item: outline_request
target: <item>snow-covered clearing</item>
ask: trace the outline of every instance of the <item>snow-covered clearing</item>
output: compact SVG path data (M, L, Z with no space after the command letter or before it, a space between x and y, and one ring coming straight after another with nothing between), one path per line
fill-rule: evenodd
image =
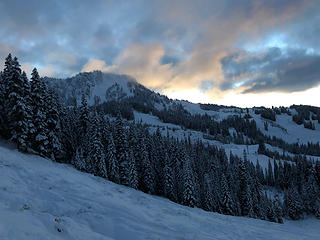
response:
M127 239L131 240L140 239L193 239L197 240L214 239L300 239L312 240L320 238L320 221L312 218L297 222L287 221L283 224L279 224L241 217L235 217L206 212L200 209L194 209L182 206L160 197L151 196L79 171L68 165L55 163L37 156L22 154L1 144L0 149L0 239L8 240L13 239L51 239L75 239L79 240L108 239Z
M230 155L230 152L239 157L244 157L244 151L246 151L247 159L255 164L259 161L260 166L265 169L268 167L269 160L271 160L271 164L273 165L273 160L266 156L258 153L258 145L252 145L228 144L224 144L218 141L214 140L204 139L202 132L188 129L183 129L181 126L169 123L164 123L157 117L149 114L145 114L140 112L134 111L135 121L137 122L141 122L148 125L150 132L155 132L159 128L161 133L165 136L169 133L169 135L182 140L190 136L191 142L196 142L200 140L205 143L219 147L224 148L228 156ZM266 144L266 148L272 151L277 151L280 153L284 152L282 149ZM316 157L307 155L307 159L320 160L320 157ZM285 154L294 155L286 152Z
M253 109L248 109L249 113L256 122L259 129L265 134L272 137L273 136L280 138L289 143L297 143L295 142L304 143L312 142L315 143L320 142L320 125L317 120L312 120L315 126L315 130L306 129L303 125L297 125L288 114L283 113L280 115L276 115L276 122L262 118L260 114L255 114ZM245 112L241 113L239 109L233 108L225 108L218 111L206 110L201 109L199 104L190 103L185 101L180 101L184 108L192 114L206 114L212 116L214 116L215 120L220 121L229 117L233 115L240 115L244 116ZM268 132L264 128L264 122L268 122ZM298 113L291 109L292 116Z
M303 124L299 125L292 121L292 117L286 114L276 115L276 122L271 121L263 118L259 115L254 114L253 110L250 108L250 114L256 122L258 127L263 133L272 137L273 136L280 138L289 143L297 143L295 142L304 143L311 142L315 143L320 142L320 125L317 121L313 120L315 126L315 130L311 130L306 128L304 128ZM264 122L268 122L268 131L265 131L264 126ZM292 111L293 113L296 111Z

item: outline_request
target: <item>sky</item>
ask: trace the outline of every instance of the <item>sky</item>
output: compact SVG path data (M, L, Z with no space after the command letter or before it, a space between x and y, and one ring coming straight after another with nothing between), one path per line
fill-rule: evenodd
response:
M1 67L9 52L18 57L23 69L29 74L33 67L37 67L41 76L49 76L61 78L69 77L81 72L97 70L131 75L140 83L171 98L184 99L193 102L212 103L244 107L259 106L288 106L292 104L306 104L320 106L320 0L307 0L197 0L132 0L128 1L116 0L45 0L1 0L0 5L0 61Z

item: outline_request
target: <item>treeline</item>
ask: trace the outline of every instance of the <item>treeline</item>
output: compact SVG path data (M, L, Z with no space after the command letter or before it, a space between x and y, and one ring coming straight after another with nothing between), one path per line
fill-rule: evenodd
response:
M252 119L245 117L246 116L234 115L220 121L215 121L211 116L204 114L205 115L198 114L192 115L184 109L180 104L169 109L160 110L152 112L164 122L171 123L183 126L186 128L198 131L202 131L204 133L208 133L223 143L228 143L233 142L237 144L248 144L246 145L258 144L262 142L281 148L285 151L295 154L309 155L316 156L320 156L320 143L313 143L309 142L305 144L303 143L286 143L283 139L272 136L268 136L262 133L260 129L257 127L256 122ZM237 132L230 133L229 129L234 128Z
M264 174L265 178L264 179L261 172L259 175L262 183L268 186L284 191L284 207L285 215L295 220L302 218L304 213L309 214L313 214L319 218L320 216L320 194L319 190L320 182L320 162L318 161L314 164L306 159L306 157L300 156L295 156L295 164L290 164L285 161L284 163L274 160L272 167L270 160Z
M229 159L223 149L204 144L200 141L192 144L190 139L180 140L168 136L163 136L159 130L151 134L145 126L124 121L119 110L115 118L110 119L97 106L89 107L84 94L80 106L67 106L59 100L54 91L49 89L44 82L40 79L36 69L33 70L31 81L27 80L26 74L22 72L17 59L10 56L6 57L5 68L0 77L1 136L17 144L19 150L25 152L33 152L56 161L72 164L78 169L145 192L165 197L175 202L192 207L197 207L224 214L257 218L281 223L284 216L293 219L302 218L304 214L312 214L320 218L319 188L320 170L319 164L314 166L304 158L293 164L274 162L274 170L270 165L266 173L258 162L256 166L247 160L246 153L240 158L230 153ZM273 189L278 189L279 195L273 196Z
M320 108L318 107L303 105L293 105L289 108L297 110L295 111L298 113L292 116L292 120L298 124L299 125L303 124L305 128L312 129L310 130L315 130L315 126L313 122L310 120L317 120L319 124L320 122Z
M267 136L258 128L254 119L249 115L248 111L242 115L232 115L227 118L217 122L213 117L206 114L191 114L180 104L171 104L170 107L166 107L165 103L169 103L170 103L170 99L164 99L164 104L157 96L158 95L147 89L135 88L134 96L118 101L110 101L102 103L98 107L107 114L111 114L115 117L119 108L119 110L127 120L133 120L134 118L133 110L145 113L150 113L158 117L162 122L179 125L187 129L199 131L210 135L215 139L224 143L228 143L233 142L237 144L248 144L246 145L258 144L262 142L281 148L285 151L295 154L309 155L316 156L320 156L320 143L315 143L309 142L305 144L303 143L286 143L283 139L272 136ZM270 109L262 108L256 108L257 113L266 116L267 119L273 118L277 114L288 113L287 109L283 107ZM155 103L164 105L163 109L160 110L155 107ZM228 130L232 128L236 130L232 133ZM265 125L266 130L269 127Z

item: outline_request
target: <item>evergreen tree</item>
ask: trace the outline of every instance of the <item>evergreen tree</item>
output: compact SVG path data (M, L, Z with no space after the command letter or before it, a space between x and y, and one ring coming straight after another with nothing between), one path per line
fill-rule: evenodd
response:
M258 150L258 154L265 154L266 153L266 149L265 145L263 141L260 141L259 143Z
M76 152L73 158L71 163L79 170L83 171L87 171L87 163L83 156L83 150L81 148L77 148L79 149L76 149Z
M89 128L88 130L89 122L89 112L86 95L84 94L82 94L80 110L79 109L79 113L80 127L81 127L80 131L81 141L84 141L85 137L86 138ZM88 144L84 142L83 142L83 144Z
M145 146L144 146L141 148L143 149L142 156L142 188L144 192L153 194L154 192L155 194L155 174L151 161L150 162L150 157L147 152ZM144 141L141 143L144 145Z
M60 122L58 108L58 100L53 90L49 90L47 93L47 99L46 104L47 108L46 115L47 131L48 141L47 154L52 160L56 160L56 158L61 158L62 146L59 138L61 129L60 128Z
M303 210L301 198L296 188L292 186L288 190L286 194L285 192L284 206L286 214L289 217L293 220L297 220L301 218L302 218Z
M120 182L119 171L119 164L117 159L116 158L116 152L115 145L113 139L113 137L111 133L109 133L108 144L106 156L106 160L108 164L108 175L110 180L116 183L118 183Z
M216 203L213 201L215 200L213 196L212 184L211 179L209 175L210 174L205 174L204 177L204 184L203 189L204 187L203 194L204 195L203 197L204 199L202 205L203 208L208 211L212 211L216 210Z
M4 108L5 100L5 86L3 76L3 72L0 72L0 136L4 137L3 134L5 127L6 123L5 122L5 106Z
M127 154L128 159L127 172L127 183L129 187L136 189L138 188L138 176L136 168L136 163L132 149L131 151L130 149L129 154Z
M222 213L224 214L231 215L235 215L235 208L233 200L231 196L231 195L227 181L224 174L222 172L221 179L221 184L220 182L221 188L221 203Z
M5 67L2 73L1 74L1 89L0 87L1 92L0 97L1 97L0 102L1 100L0 111L0 119L1 123L0 127L1 127L0 131L2 136L6 139L8 139L11 137L10 134L9 122L8 115L10 108L9 104L8 103L8 97L9 93L8 89L10 81L11 81L13 70L13 60L11 54L10 54L6 57L5 62Z
M275 214L276 220L279 223L283 223L283 218L282 220L283 214L283 208L279 198L278 194L276 194L274 199L273 202Z
M264 182L264 175L263 170L260 164L259 165L259 161L257 159L256 168L256 173L258 180L258 181L260 184L264 184L265 180Z
M95 113L93 117L93 122L91 123L90 130L90 150L89 154L90 162L92 166L92 169L93 173L99 176L107 178L107 172L105 160L105 156L104 149L101 142L101 132L99 126L97 117L97 113Z
M153 186L153 190L154 194L161 195L165 194L164 193L163 179L164 171L163 173L165 162L165 161L164 157L166 152L166 148L159 128L157 128L156 132L155 132L150 140L151 140L152 150L149 154L150 161L151 165L151 170L150 174L152 178L154 183Z
M62 152L65 153L64 158L65 160L72 159L76 153L77 149L80 148L84 151L83 147L80 143L79 140L80 136L79 132L80 126L78 114L78 110L76 107L72 108L70 108L64 107L63 110L60 115L61 121L60 125L61 127L61 136L60 140L62 144Z
M9 135L12 141L16 143L19 150L26 152L29 144L28 144L30 129L30 116L28 111L29 107L27 104L25 96L25 89L27 89L26 83L22 76L21 72L20 65L16 56L11 63L10 69L8 69L8 77L7 81L8 85L7 92L7 103L9 126Z
M256 177L252 176L250 186L251 198L249 212L249 216L255 218L261 217L261 197L261 185L256 175Z
M195 186L194 179L194 173L191 167L190 161L188 157L186 157L183 163L183 177L184 181L183 200L183 204L190 207L194 207L196 204L195 193L194 184Z
M240 187L239 192L239 197L241 208L241 214L245 216L248 215L250 208L250 191L249 184L248 173L246 165L246 162L245 162L241 160L240 159L238 168L239 172Z
M274 186L274 182L273 169L269 158L268 164L267 175L267 184L270 186Z
M319 187L316 181L315 176L315 172L313 167L311 166L308 170L308 175L306 180L304 183L304 188L303 195L304 193L303 202L306 214L315 214L315 213L317 209L316 202L320 197Z
M177 201L177 198L175 190L175 183L174 174L173 163L171 163L171 159L169 157L167 153L165 153L165 158L164 177L164 193L166 197L173 201Z
M28 142L27 147L31 149L32 147L32 136L34 135L35 131L34 126L32 120L33 109L32 108L31 89L30 83L25 72L23 70L22 77L24 84L23 83L24 89L24 97L26 105L25 112L25 120L28 126Z
M114 139L116 150L116 158L119 164L119 172L120 180L121 184L127 185L128 183L127 175L126 171L128 163L128 159L127 154L128 151L127 146L127 141L125 131L120 113L119 112L114 123L114 131L115 129L114 135Z
M267 200L267 207L266 211L267 219L272 222L277 222L276 214L274 208L273 202L269 199L268 198L266 195L265 197Z
M48 140L46 116L46 107L45 103L46 91L46 87L40 78L36 68L34 68L32 72L31 83L31 95L33 110L33 124L35 128L33 139L33 144L34 148L40 155L44 156L48 156Z

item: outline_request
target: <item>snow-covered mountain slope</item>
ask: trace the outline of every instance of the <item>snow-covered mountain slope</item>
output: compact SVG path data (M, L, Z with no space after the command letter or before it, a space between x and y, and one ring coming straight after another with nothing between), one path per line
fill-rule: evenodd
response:
M88 97L91 104L97 99L101 102L111 99L120 99L124 97L131 96L134 86L139 85L134 79L126 75L122 75L109 73L103 73L99 71L93 71L95 72L84 73L80 73L70 78L65 79L61 79L49 78L45 77L44 80L46 82L51 86L55 88L60 94L62 96L69 101L73 98L79 100L82 94L86 94Z
M292 121L292 116L285 114L277 115L275 122L264 119L259 115L255 114L251 108L250 113L255 121L256 121L257 125L261 131L265 134L270 136L274 136L280 138L289 143L293 143L297 142L301 143L314 142L312 143L320 142L320 124L316 121L312 121L315 125L315 130L308 129L304 128L303 124L299 125ZM266 132L264 128L264 124L267 120L269 126ZM293 114L296 112L292 109Z
M273 166L273 160L266 156L262 154L258 154L258 144L252 145L236 144L232 143L228 144L224 144L216 140L204 139L202 132L182 128L181 126L169 123L164 123L157 117L150 114L146 114L134 111L134 117L136 122L140 122L146 125L150 132L155 132L159 128L161 133L165 136L168 134L178 139L182 140L188 137L195 143L199 140L203 141L202 142L224 148L229 157L231 151L235 155L242 158L245 150L246 151L247 159L255 164L259 161L260 166L266 169L268 166L268 162L270 159ZM275 147L266 144L266 148L272 151L282 152L282 149ZM306 155L307 159L316 161L320 161L320 157L314 156ZM294 154L286 152L287 155L293 156ZM305 129L311 131L313 130Z
M207 108L202 107L201 104L191 103L187 101L169 99L165 96L154 92L146 88L140 84L134 79L129 76L110 73L105 73L98 71L92 72L80 73L70 78L65 79L43 78L49 85L58 91L60 96L66 100L67 104L73 105L76 100L79 104L82 94L88 95L89 104L97 103L101 103L112 100L116 101L135 96L142 103L157 110L168 109L177 105L180 105L192 115L196 114L213 116L215 120L220 121L234 115L245 116L246 110L234 107L212 105L208 105ZM303 124L299 125L292 120L292 116L298 114L295 109L286 108L286 111L291 114L283 113L276 115L276 121L272 121L264 118L259 114L255 114L255 108L250 108L248 112L257 125L258 129L267 136L273 137L274 136L283 140L288 143L306 143L311 142L315 143L320 142L320 121L309 119L314 124L315 130L305 128ZM266 121L268 124L268 132L264 128Z
M276 121L271 121L264 118L259 114L255 114L254 109L248 109L249 113L256 122L258 127L265 135L273 137L274 136L280 138L289 143L297 143L295 142L306 143L311 142L315 143L320 142L320 123L315 120L311 120L315 126L315 130L308 129L304 128L303 124L299 125L292 121L292 117L287 114L283 113L279 115L276 115ZM184 108L192 114L206 114L215 117L216 120L221 120L233 115L244 115L239 108L229 108L231 107L222 108L216 111L209 110L205 110L201 109L200 104L196 104L184 101L180 101ZM264 127L265 122L268 122L268 131L265 130ZM295 110L291 109L287 110L293 114L297 114Z
M241 217L235 217L206 212L200 209L182 206L160 197L152 196L143 193L76 170L68 165L55 163L34 155L25 155L1 143L0 148L0 239L6 240L19 239L75 239L79 240L108 239L187 239L274 239L304 239L308 240L319 239L320 233L320 221L312 218L299 221L287 221L283 224L279 224Z

